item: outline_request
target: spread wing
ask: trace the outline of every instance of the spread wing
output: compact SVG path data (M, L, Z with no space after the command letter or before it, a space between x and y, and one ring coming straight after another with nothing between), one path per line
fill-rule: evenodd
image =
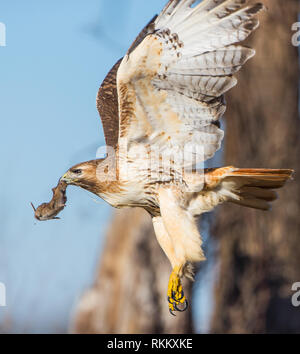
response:
M263 8L262 4L244 6L247 0L204 0L195 6L196 0L171 0L149 28L144 39L137 42L124 57L118 70L117 79L120 124L119 129L119 145L122 140L129 151L132 146L141 145L155 147L163 157L177 156L182 151L189 151L188 155L184 157L183 165L190 165L211 158L220 147L224 134L219 128L219 120L226 108L223 94L238 83L234 75L248 59L255 55L255 51L237 44L249 36L259 25L255 15Z
M117 74L118 70L123 58L121 58L113 67L108 74L104 80L98 92L97 99L97 107L102 123L106 142L107 146L111 147L116 148L118 143L119 131L119 115L118 102L117 79ZM129 53L135 49L143 40L148 34L153 32L153 28L154 22L157 17L156 15L145 27L138 36L130 48L128 52Z

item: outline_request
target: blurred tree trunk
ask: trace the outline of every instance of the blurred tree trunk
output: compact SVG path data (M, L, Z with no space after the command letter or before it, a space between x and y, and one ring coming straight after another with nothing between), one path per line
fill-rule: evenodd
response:
M174 317L169 314L167 299L167 286L171 269L169 262L159 246L155 237L150 216L143 209L127 209L120 211L116 211L113 221L108 232L107 238L97 275L95 285L82 298L77 309L73 325L72 332L79 333L144 334L151 333L191 333L191 311L187 311ZM184 284L188 296L190 284Z
M300 147L298 104L299 67L298 56L298 49L292 46L291 41L292 34L291 25L298 20L299 0L265 0L268 11L262 14L261 28L251 37L250 45L257 50L257 55L241 72L238 87L230 92L228 98L229 108L226 115L226 123L225 164L243 167L294 168L296 172L295 180L279 192L280 200L275 203L272 211L268 213L226 205L220 211L214 232L219 244L219 271L215 294L215 310L212 323L212 332L233 333L300 332L300 308L294 308L291 303L292 284L300 280Z

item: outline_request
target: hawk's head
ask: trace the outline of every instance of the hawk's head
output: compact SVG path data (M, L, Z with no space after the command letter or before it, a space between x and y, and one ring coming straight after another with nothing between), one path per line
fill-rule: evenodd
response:
M97 181L96 180L96 173L97 165L101 163L101 161L99 160L93 160L95 161L91 161L78 164L69 169L63 176L60 180L65 182L69 185L73 185L88 189L88 187L95 186Z
M60 180L70 185L77 186L87 190L99 196L103 193L110 183L116 181L115 174L115 167L113 163L110 158L104 159L99 159L81 163L74 166L67 171Z

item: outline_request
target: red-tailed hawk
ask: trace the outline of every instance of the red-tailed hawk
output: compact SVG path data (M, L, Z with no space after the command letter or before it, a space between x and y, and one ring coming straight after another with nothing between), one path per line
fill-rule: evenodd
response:
M263 7L260 3L247 6L247 0L204 0L196 5L196 0L170 0L162 12L151 21L140 34L127 53L112 69L104 81L98 95L97 104L103 124L108 151L107 158L81 163L71 168L61 179L65 183L78 186L96 194L116 208L131 207L142 207L150 213L158 241L173 266L168 289L168 297L170 312L186 310L187 304L181 284L182 276L192 277L192 264L205 259L201 246L202 242L195 219L203 213L210 211L221 203L229 202L252 208L267 210L276 197L275 189L282 187L292 174L292 170L246 169L228 167L213 169L201 169L199 164L212 157L220 147L224 134L220 127L219 121L226 109L224 94L238 82L234 75L255 54L255 50L239 45L260 25L256 16Z

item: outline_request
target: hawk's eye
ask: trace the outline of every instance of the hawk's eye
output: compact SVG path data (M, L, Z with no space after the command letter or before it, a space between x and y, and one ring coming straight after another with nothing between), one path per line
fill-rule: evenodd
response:
M82 171L81 169L74 169L76 170L72 170L72 174L73 173L77 175L79 175L83 172Z

